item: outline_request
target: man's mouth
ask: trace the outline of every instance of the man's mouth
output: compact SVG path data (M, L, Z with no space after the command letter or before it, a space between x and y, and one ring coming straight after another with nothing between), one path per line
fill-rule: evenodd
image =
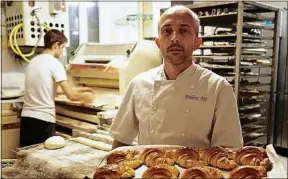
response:
M168 52L179 52L183 51L183 48L179 46L173 46L168 48Z
M170 51L173 52L179 52L184 50L180 48L171 48L167 51L170 52Z

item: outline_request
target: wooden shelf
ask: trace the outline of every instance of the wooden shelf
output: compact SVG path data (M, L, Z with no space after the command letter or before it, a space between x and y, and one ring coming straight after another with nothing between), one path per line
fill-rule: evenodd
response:
M241 59L242 58L246 59L245 58L249 59L247 58L252 59L258 59L256 58L261 59L259 58L264 59L270 59L274 57L272 56L270 56L266 55L268 56L264 55L241 55Z
M273 31L274 29L274 27L269 26L257 25L249 23L244 22L243 25L243 27L247 28L258 29L268 30ZM236 26L236 24L232 24L235 26ZM267 40L271 40L273 39L269 39Z
M250 84L246 85L240 85L240 89L244 89L242 88L246 89L249 88L262 87L267 86L272 87L270 85L272 84L269 83L259 83L261 84L249 85Z
M187 5L185 6L195 11L198 10L202 10L214 8L220 8L224 7L229 8L237 8L238 2L239 1L230 1L226 2L208 2L196 4ZM266 12L275 12L279 10L278 8L270 6L269 4L269 6L265 4L253 1L243 1L244 3L244 10L248 12L253 12L257 13Z
M240 78L248 79L251 78L259 78L270 77L271 79L271 75L270 74L266 74L254 75L244 75L240 74Z
M256 109L261 107L261 103L257 103L253 104L243 105L237 109L239 109L239 111L243 111L247 110Z
M264 132L268 129L266 128L260 128L262 129L254 130L254 131L243 134L243 138L246 138L250 136L248 135L251 135L253 133L257 133L260 134L256 137L257 136L253 137L252 136L249 138L258 138L265 135L265 133Z
M200 65L201 66L208 69L233 69L237 68L235 66L227 65L226 65L210 64L201 62L199 63ZM240 66L240 68L245 69L260 68L269 68L272 66L270 65L254 65L250 66Z
M202 45L198 48L201 49L208 49L221 48L225 49L226 48L236 48L236 43L235 45L231 45L232 44L228 45ZM258 52L256 49L254 51L252 48L271 49L274 47L265 45L254 44L256 45L252 44L242 44L242 48L250 48L252 49L249 52L257 51ZM259 53L261 52L263 51L259 51ZM265 52L264 50L263 52Z
M245 141L244 142L244 146L254 145L252 144L254 143L260 143L264 145L266 145L267 141L267 136L266 135L262 135L262 136L252 139Z
M259 131L262 133L257 133L260 135L253 137L251 136L250 138L249 135L243 135L244 143L246 146L248 142L249 143L253 141L259 141L259 138L266 136L266 135L263 131Z
M202 36L203 41L208 41L208 40L212 41L227 40L229 41L234 40L235 42L236 38L236 34L226 34L220 35L220 34L218 35L208 35ZM243 34L242 38L245 39L254 39L269 40L273 40L273 38L271 37L266 37L255 35L245 35Z
M205 49L220 48L234 48L237 46L235 45L214 45L210 46L206 45L208 46L204 45L201 45L199 49Z
M255 10L253 11L251 9L251 12L273 12L277 12L279 9L270 5L267 5L263 3L252 1L244 1L244 4L247 5L251 5L253 6ZM259 11L256 11L257 10Z
M237 17L238 13L236 12L231 12L231 13L215 15L205 16L201 16L199 17L201 24L201 26L222 26L219 24L227 25L231 24L235 24L236 21L237 23ZM243 12L243 20L244 24L246 22L265 21L264 20L274 21L274 18L268 17L265 16L252 14L247 12Z
M231 7L237 8L238 2L236 1L231 1L227 2L208 2L196 4L187 5L185 6L193 10L199 10L211 8L217 8L215 7L219 8L222 7L229 8L227 7L233 8Z
M249 66L240 66L240 68L247 68L245 69L250 68L271 68L271 65L253 65Z
M261 124L267 122L265 119L260 119L262 120L257 120L249 123L241 126L243 128L249 127L250 125L254 125Z
M198 58L224 58L235 59L235 56L233 55L222 55L224 56L216 55L193 55L193 57ZM273 56L268 56L252 55L241 55L242 59L252 59L250 60L255 59L271 59L272 57Z
M253 133L267 132L265 131L267 131L267 127L265 126L261 127L260 129L260 127L253 130L253 128L252 130L251 128L249 132L245 132L245 130L241 130L244 132L243 137L243 138L247 137Z

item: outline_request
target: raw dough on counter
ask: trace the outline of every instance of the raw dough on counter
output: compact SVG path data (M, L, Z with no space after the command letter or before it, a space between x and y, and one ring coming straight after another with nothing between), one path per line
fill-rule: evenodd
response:
M80 143L87 146L97 149L101 150L108 151L112 150L112 145L107 144L103 142L96 141L83 137L78 137L76 138L70 138L70 140L75 142Z
M49 138L45 141L44 146L47 150L48 149L52 150L57 149L63 148L64 147L66 143L64 138L60 136L54 136Z

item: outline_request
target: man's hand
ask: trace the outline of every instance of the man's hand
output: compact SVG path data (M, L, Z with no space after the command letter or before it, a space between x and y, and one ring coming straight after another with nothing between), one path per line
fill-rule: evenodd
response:
M61 81L63 82L59 82L60 87L61 87L68 99L72 100L73 101L77 101L92 102L95 98L95 93L93 89L92 88L84 87L74 87L70 85L69 85L67 81Z
M95 98L95 92L92 88L86 87L77 87L76 90L78 93L82 93L83 94L83 98L82 101L84 102L88 102L86 103L92 102Z
M114 140L112 145L112 149L114 149L118 147L125 146L130 146L127 144L123 143L116 140Z
M77 87L76 90L78 92L82 92L80 93L85 92L89 92L94 93L94 90L92 88L86 87Z
M95 98L95 93L93 92L89 92L85 91L87 92L83 92L83 102L88 102L86 103L92 102L93 102L93 101Z

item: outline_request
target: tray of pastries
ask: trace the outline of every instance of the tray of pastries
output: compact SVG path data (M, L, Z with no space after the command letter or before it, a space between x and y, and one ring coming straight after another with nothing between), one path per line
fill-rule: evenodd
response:
M141 178L219 178L238 178L242 179L263 178L278 178L283 176L283 172L273 171L278 168L275 164L275 160L270 157L265 149L260 147L248 146L238 149L226 148L218 146L207 148L203 148L176 146L160 146L141 146L121 147L109 152L100 166L96 169L94 175L90 178L97 179L120 178L124 179Z

